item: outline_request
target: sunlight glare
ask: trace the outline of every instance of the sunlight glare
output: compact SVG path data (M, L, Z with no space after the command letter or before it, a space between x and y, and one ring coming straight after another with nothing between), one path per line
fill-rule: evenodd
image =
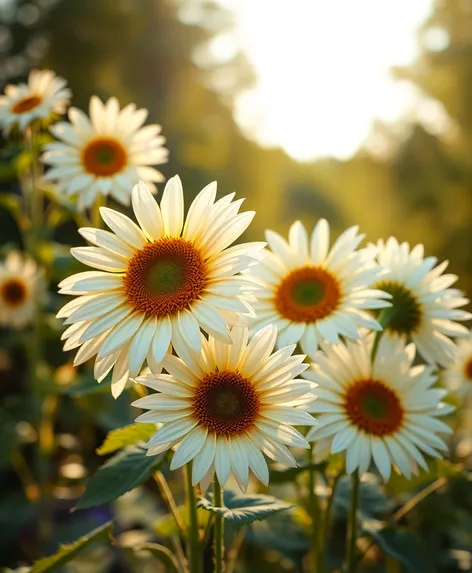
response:
M220 0L221 4L233 11L236 19L237 42L247 56L256 73L256 85L236 98L235 116L243 131L264 146L281 146L295 159L308 160L322 156L332 156L342 159L352 156L368 137L374 118L390 123L399 119L406 109L417 106L419 95L416 89L406 82L393 81L390 71L391 67L411 63L418 54L417 29L430 13L431 0L401 0L386 2L375 0L293 0L289 3L276 0Z

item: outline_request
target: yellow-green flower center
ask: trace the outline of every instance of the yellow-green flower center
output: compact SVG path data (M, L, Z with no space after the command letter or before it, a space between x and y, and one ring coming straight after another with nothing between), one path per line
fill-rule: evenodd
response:
M388 293L393 297L389 301L392 307L385 310L388 315L388 320L386 326L388 330L401 334L413 334L421 325L422 314L421 305L411 290L398 282L385 280L378 283L376 288Z
M145 280L146 289L151 293L158 294L167 294L175 292L181 288L185 282L185 268L181 260L171 259L156 260L149 268Z

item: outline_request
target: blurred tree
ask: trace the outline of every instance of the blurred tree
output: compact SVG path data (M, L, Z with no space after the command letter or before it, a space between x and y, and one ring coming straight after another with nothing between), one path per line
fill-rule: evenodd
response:
M461 287L472 293L472 253L470 249L470 237L472 230L472 111L470 104L472 96L472 2L468 0L435 0L432 13L419 32L419 38L422 49L419 59L411 66L395 70L398 77L409 81L419 88L423 94L434 99L439 105L440 114L435 113L425 104L426 120L432 124L433 130L419 125L414 126L409 136L399 149L392 164L392 176L401 203L406 237L412 240L425 242L430 249L441 258L451 258L451 269L461 276ZM427 118L428 110L432 116Z

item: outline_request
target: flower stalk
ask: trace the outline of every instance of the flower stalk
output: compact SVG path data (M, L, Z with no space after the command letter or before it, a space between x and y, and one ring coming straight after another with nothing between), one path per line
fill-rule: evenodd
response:
M348 517L347 555L347 573L355 573L356 567L356 554L357 532L357 513L359 501L360 483L360 477L357 469L352 475L351 480L351 492L350 505Z
M190 567L190 573L202 573L202 558L199 540L198 519L195 491L192 482L192 464L188 463L185 470L186 484L186 492L189 516L189 527L187 537L187 554Z
M42 310L40 302L36 300L33 327L28 341L25 347L28 359L31 394L35 404L36 419L35 426L37 437L35 453L35 471L40 491L41 515L39 519L38 536L43 543L47 542L51 532L50 518L48 504L48 487L47 480L49 471L48 464L48 458L53 447L51 444L45 444L45 429L50 425L44 415L49 411L49 402L45 402L45 408L41 406L43 399L41 393L39 372L41 367L43 350L41 337L42 323ZM44 213L44 197L41 187L37 185L38 175L37 131L39 124L32 123L25 131L25 146L30 155L30 186L25 191L25 201L30 222L25 244L31 258L39 264L39 246Z
M222 515L216 513L215 517L214 534L214 573L223 573L224 569L224 524ZM223 501L222 489L217 477L214 478L214 503L215 507L222 507Z
M311 467L308 473L308 509L311 520L310 545L311 559L311 564L313 573L318 573L319 559L319 530L318 528L320 520L320 506L316 494L316 471ZM310 448L307 453L307 460L309 465L313 464L314 459L313 452L313 448Z

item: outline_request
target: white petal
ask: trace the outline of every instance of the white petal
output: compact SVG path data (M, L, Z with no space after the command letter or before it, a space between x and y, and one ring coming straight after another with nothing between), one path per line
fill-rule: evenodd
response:
M79 261L89 266L106 271L118 272L122 272L126 271L128 264L127 259L118 255L115 255L109 251L96 247L75 247L71 249L71 254Z
M81 341L84 342L98 335L114 326L122 321L131 313L133 309L127 305L122 306L108 313L102 317L93 321L87 328L81 337Z
M220 312L212 305L203 301L197 301L191 306L191 311L199 322L202 329L212 336L226 343L231 343L231 339L228 327Z
M147 243L146 239L138 226L125 215L107 207L100 207L100 213L102 218L109 228L119 237L124 241L137 249L141 248Z
M233 473L241 489L245 490L247 487L249 479L249 472L248 459L244 448L238 437L228 439L229 452Z
M150 241L154 241L162 237L164 229L162 217L160 209L156 201L145 184L142 181L133 187L132 196L132 202L133 208L136 218L145 234Z
M279 333L278 342L278 346L281 347L288 346L299 342L299 340L303 337L306 327L306 323L291 323L284 329Z
M310 247L312 263L314 265L318 265L324 262L328 253L330 232L329 225L325 219L321 219L317 224L312 234Z
M144 319L144 315L140 313L133 313L116 326L108 336L100 350L99 356L102 357L112 353L116 351L122 347L124 343L128 341L137 331L140 327Z
M151 317L141 326L131 341L129 353L129 363L130 377L134 378L137 376L146 357L157 327L157 320L155 317Z
M250 377L260 368L261 364L265 364L273 350L277 336L277 329L275 325L269 325L256 333L247 347L240 365L241 371L246 377Z
M199 353L201 350L201 338L200 327L198 322L192 313L187 310L184 310L178 313L178 328L182 337L194 352Z
M188 463L191 460L198 454L204 445L207 437L207 429L203 427L197 427L184 437L173 457L170 468L172 470L177 469Z
M113 372L111 386L111 390L112 394L115 399L119 397L123 391L129 379L128 360L128 348L124 348L121 352L120 356L117 361L114 367Z
M195 427L198 422L194 418L188 417L171 422L165 423L148 442L148 446L156 446L177 440L184 435L188 433Z
M200 482L212 466L214 460L216 448L216 435L213 433L208 435L206 440L202 448L193 460L192 483L194 485Z
M180 178L176 175L170 179L166 184L160 204L164 226L165 234L169 236L179 237L182 229L184 215L183 213L184 203L182 186Z
M231 466L228 448L228 443L226 437L219 436L216 443L215 460L215 468L217 476L221 486L224 486L229 476L231 470Z
M79 229L79 233L89 242L96 246L100 247L126 258L132 258L136 252L132 248L113 233L101 229L97 229L90 227L84 227Z
M154 359L157 364L161 363L167 353L171 340L172 332L172 328L170 320L167 316L158 321L157 329L152 341L151 352Z

